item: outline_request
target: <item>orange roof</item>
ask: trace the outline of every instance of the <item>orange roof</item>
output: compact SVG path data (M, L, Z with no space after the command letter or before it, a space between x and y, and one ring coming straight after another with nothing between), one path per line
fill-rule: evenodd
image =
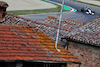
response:
M38 61L42 62L44 61L49 62L47 61L58 62L62 62L66 63L71 62L81 63L79 59L78 61L78 58L74 56L68 51L66 50L62 47L58 45L58 48L62 51L60 52L59 52L56 50L54 44L55 46L55 42L52 40L42 32L37 29L34 27L26 27L21 25L17 26L18 25L12 25L8 26L4 24L1 24L0 27L0 60L7 61L14 61L18 60L31 61Z

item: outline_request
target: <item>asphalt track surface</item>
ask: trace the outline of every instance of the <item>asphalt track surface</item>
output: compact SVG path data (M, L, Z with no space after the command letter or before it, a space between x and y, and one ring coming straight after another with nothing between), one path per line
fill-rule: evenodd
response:
M84 22L88 23L89 22L100 16L100 7L97 7L93 6L80 3L75 2L73 1L65 0L64 6L65 5L69 6L77 10L76 12L63 12L62 17L63 18L77 21ZM39 22L43 21L43 19L48 17L48 15L59 17L60 16L60 12L56 13L52 13L44 14L40 14L26 15L21 15L19 16L24 17L30 19L34 21L38 21ZM92 16L94 15L88 15L84 13L83 13L80 11L83 6L88 6L89 7L96 12L96 15ZM59 3L62 3L62 0L49 0L52 1Z

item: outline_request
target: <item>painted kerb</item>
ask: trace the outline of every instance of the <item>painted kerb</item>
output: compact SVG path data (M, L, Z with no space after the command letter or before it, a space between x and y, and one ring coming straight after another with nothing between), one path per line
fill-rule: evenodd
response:
M76 10L70 7L63 5L65 6L63 6L65 10L68 10L72 12L75 12ZM42 0L56 5L62 6L62 4L51 1L47 0Z

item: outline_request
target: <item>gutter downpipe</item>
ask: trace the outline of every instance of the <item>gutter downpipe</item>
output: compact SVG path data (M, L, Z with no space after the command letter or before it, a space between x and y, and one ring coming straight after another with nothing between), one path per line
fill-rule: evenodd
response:
M63 8L64 4L64 0L62 1L62 5L60 13L59 26L58 25L57 35L56 39L55 48L58 52L61 52L60 49L57 48L57 46L59 35L60 27L62 16Z
M81 64L79 64L79 67L81 67Z

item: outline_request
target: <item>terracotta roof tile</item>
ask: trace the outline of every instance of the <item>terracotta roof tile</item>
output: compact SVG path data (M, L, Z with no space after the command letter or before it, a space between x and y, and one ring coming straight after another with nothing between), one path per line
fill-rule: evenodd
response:
M37 61L49 61L64 62L69 63L67 62L72 62L81 63L79 59L74 56L68 51L64 49L64 48L59 45L58 44L58 48L62 51L60 52L58 52L55 48L55 42L42 32L38 30L36 26L38 26L36 25L40 23L38 23L34 21L33 21L20 17L10 14L7 14L6 17L6 21L0 25L0 48L1 46L0 51L0 60L20 60Z
M66 39L69 39L73 41L77 41L77 42L91 45L100 47L100 35L99 37L100 33L99 35L100 31L100 17L97 18L89 23L87 23L87 24L83 22L79 22L71 20L66 19L62 19L61 25L59 38L59 42L60 44L61 42L61 46L65 46L66 45L62 45L62 42L60 40L62 37L66 37ZM56 27L58 23L58 19L59 20L57 17L49 16L47 17L49 18L44 19L44 22L40 23L41 22L36 22L38 23L37 27L43 32L49 36L49 37L55 41L56 37Z
M0 60L8 61L11 60L21 60L36 61L36 60L39 61L49 61L64 62L72 62L81 63L79 59L74 56L68 51L66 50L62 47L58 45L58 48L62 51L60 52L59 52L55 49L54 44L55 46L55 42L52 40L46 35L45 34L34 27L32 28L19 25L20 26L12 25L0 25Z
M85 25L77 29L76 29L70 33L67 34L67 39L73 40L78 42L83 43L90 44L91 45L100 47L100 17L97 18L89 23L88 23Z

